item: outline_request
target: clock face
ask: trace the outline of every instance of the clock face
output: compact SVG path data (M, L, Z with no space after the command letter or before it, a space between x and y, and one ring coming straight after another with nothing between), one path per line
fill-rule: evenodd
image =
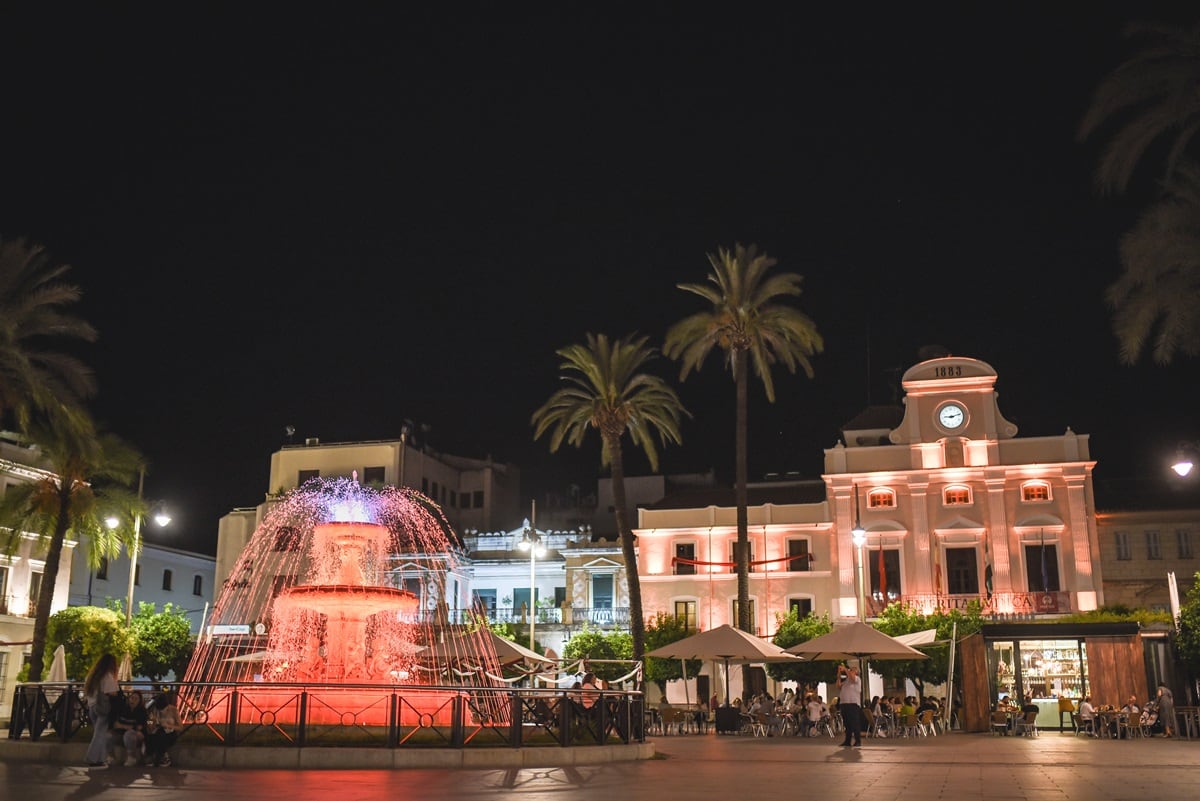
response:
M966 417L964 409L957 404L950 403L941 407L937 414L938 421L945 429L956 429L960 427L964 424Z

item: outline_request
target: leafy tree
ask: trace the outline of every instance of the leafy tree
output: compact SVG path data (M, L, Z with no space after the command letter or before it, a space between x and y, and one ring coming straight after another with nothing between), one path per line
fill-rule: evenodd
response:
M36 603L29 676L33 682L42 679L47 629L64 542L69 533L84 546L84 557L91 568L97 566L102 558L116 556L121 546L132 547L132 531L124 526L112 531L101 522L112 513L142 513L140 502L119 485L131 482L141 457L113 435L97 433L86 418L55 415L51 418L32 420L27 428L30 440L38 446L53 472L35 481L10 486L0 500L0 536L8 553L16 552L28 532L36 535L45 551L44 573Z
M657 354L644 337L629 335L612 342L604 335L587 334L585 345L571 345L556 351L564 360L560 365L561 378L570 385L554 393L532 416L535 440L551 430L550 451L555 453L564 440L580 448L589 429L596 428L601 436L601 464L611 467L615 513L626 569L634 659L642 660L645 650L645 625L634 539L627 511L621 438L627 433L633 445L644 450L653 471L658 469L656 438L664 445L680 442L679 419L687 413L674 390L660 378L641 371Z
M1143 608L1133 608L1120 604L1102 606L1097 609L1086 612L1067 615L1057 618L1055 622L1072 623L1136 622L1144 627L1155 625L1169 626L1173 624L1170 613L1165 611L1154 611Z
M59 645L65 646L67 677L81 681L101 655L109 652L119 657L127 652L134 653L137 649L136 639L133 632L125 627L123 614L113 610L90 606L79 606L62 609L48 619L44 659L47 664Z
M132 631L136 644L136 654L133 664L135 674L159 683L172 671L176 677L183 677L195 646L195 641L190 630L190 624L182 607L167 603L160 614L153 603L140 602L137 613L132 617Z
M1190 160L1179 165L1165 185L1163 195L1146 210L1132 229L1121 237L1119 253L1123 273L1106 290L1106 299L1112 311L1112 322L1122 361L1133 364L1148 347L1157 363L1168 364L1176 355L1194 356L1200 353L1200 315L1195 312L1200 296L1200 166Z
M833 629L828 615L817 616L810 614L800 617L793 607L786 616L777 615L777 630L772 643L785 649L828 633ZM767 663L767 674L778 681L796 681L802 689L814 686L820 682L830 680L832 671L832 664L828 662L807 661L798 663Z
M586 660L589 669L599 678L609 681L614 681L628 673L630 669L628 665L609 663L592 663L592 660L631 660L633 656L633 640L629 633L617 631L606 633L594 628L587 627L570 638L564 648L564 658Z
M43 247L20 240L0 242L0 421L9 413L23 423L31 410L68 408L94 392L93 373L78 359L62 351L58 345L94 341L97 334L91 325L69 313L66 308L80 299L81 289L62 280L69 266L54 263Z
M737 573L738 628L752 633L749 604L749 587L747 499L747 419L748 369L751 362L770 402L775 400L771 368L781 362L793 375L798 367L812 378L811 356L823 350L823 341L811 319L780 300L800 295L802 276L792 273L766 275L778 262L753 246L746 248L738 244L732 252L722 248L707 256L714 271L708 275L709 284L679 284L679 288L698 295L711 303L711 309L690 316L673 325L666 334L665 355L681 361L681 381L694 369L698 370L715 346L724 351L736 385L735 482L737 529L736 569Z
M1137 166L1154 145L1168 142L1164 177L1169 178L1189 148L1200 125L1200 94L1195 90L1200 84L1200 24L1187 29L1165 24L1136 23L1127 27L1125 37L1141 41L1141 49L1120 65L1098 85L1091 104L1080 125L1079 136L1083 140L1107 129L1116 128L1103 153L1096 176L1098 186L1105 191L1121 192L1125 190Z
M1200 675L1200 571L1195 576L1196 580L1193 584L1180 608L1179 629L1176 641L1176 649L1180 659L1186 665L1193 676Z
M956 633L959 639L982 630L982 605L977 601L971 601L966 611L954 610L948 612L939 610L927 615L898 603L890 604L874 623L875 628L891 636L898 636L935 628L938 645L923 646L919 649L930 657L925 660L880 660L869 664L872 670L889 679L907 679L913 682L923 699L926 684L944 684L949 668L949 639Z
M646 645L648 650L653 650L688 637L696 632L688 629L684 618L662 612L658 612L646 628ZM683 678L683 661L675 659L665 659L649 657L645 659L644 671L646 680L654 682L665 695L667 681ZM693 678L698 675L703 666L703 660L686 660L687 676Z

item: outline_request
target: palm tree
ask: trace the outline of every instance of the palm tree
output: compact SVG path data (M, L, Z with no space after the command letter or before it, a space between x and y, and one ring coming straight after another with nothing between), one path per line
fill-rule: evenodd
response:
M645 337L629 335L612 342L604 335L586 334L586 344L574 344L555 351L564 360L558 369L569 386L555 392L532 416L535 440L551 429L550 451L555 453L564 441L580 448L589 429L598 429L601 441L601 464L611 467L616 521L626 568L630 608L630 624L635 661L644 659L645 626L634 540L626 509L622 438L627 432L633 444L645 452L652 470L658 470L658 453L655 437L664 445L681 442L679 427L681 416L688 414L675 391L660 378L639 371L658 354Z
M736 384L736 465L737 545L735 557L738 591L738 628L753 632L749 606L747 498L747 421L748 367L751 362L771 403L775 398L771 367L781 362L793 375L799 366L811 378L814 373L809 358L823 349L823 341L811 319L793 307L780 302L783 298L801 295L801 276L790 272L767 276L768 270L776 265L776 260L758 251L756 246L742 247L739 243L732 252L722 248L708 257L713 270L708 277L711 284L680 284L678 288L695 293L711 303L711 309L691 315L672 326L665 337L665 354L682 362L681 381L694 369L698 369L714 347L722 348Z
M1121 360L1133 364L1152 340L1151 351L1156 362L1167 364L1178 354L1193 356L1200 353L1200 313L1196 304L1200 295L1200 165L1186 160L1179 164L1164 187L1164 195L1145 211L1135 226L1122 237L1120 247L1122 274L1107 290L1106 298L1113 311L1113 327L1118 338Z
M141 502L125 489L137 473L141 457L115 436L98 433L76 414L69 419L33 419L28 427L29 439L38 447L51 471L36 481L10 486L0 501L0 533L7 552L14 553L29 533L35 535L45 549L45 561L40 589L36 601L29 675L31 681L41 680L48 622L65 538L69 535L88 547L84 556L90 568L98 565L101 559L115 557L123 546L132 547L132 536L128 527L110 530L102 521L113 513L127 517L142 513ZM116 484L105 489L105 480Z
M1105 191L1124 192L1137 165L1153 145L1169 141L1164 177L1170 177L1184 156L1200 125L1200 24L1188 29L1163 24L1137 23L1126 28L1126 38L1141 39L1144 47L1119 66L1098 85L1091 104L1080 125L1079 139L1085 139L1108 127L1117 127L1102 155L1096 178L1098 186Z
M70 404L94 392L93 374L80 360L53 348L56 344L73 340L94 341L97 334L91 325L65 311L65 307L79 300L81 293L78 287L62 281L68 266L55 264L43 248L20 239L0 243L0 415L12 413L21 421L33 409Z

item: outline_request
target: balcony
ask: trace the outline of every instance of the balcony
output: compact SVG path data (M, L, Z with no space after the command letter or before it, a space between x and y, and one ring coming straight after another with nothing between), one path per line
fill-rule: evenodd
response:
M569 625L578 626L585 624L604 629L628 629L630 619L628 608L591 608L575 607L571 609ZM483 610L488 623L527 624L527 611L522 607L497 607ZM564 625L562 608L557 607L537 608L535 620L537 625ZM464 624L473 622L480 610L474 609L449 609L444 612L445 618L444 622L452 624ZM438 622L438 610L423 610L419 622L426 623Z

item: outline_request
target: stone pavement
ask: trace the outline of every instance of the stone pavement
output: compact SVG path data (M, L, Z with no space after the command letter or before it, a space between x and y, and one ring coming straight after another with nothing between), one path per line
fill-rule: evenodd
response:
M654 737L658 758L643 761L547 768L471 769L216 770L186 767L89 769L5 759L0 765L2 798L23 801L77 801L119 799L142 801L220 798L224 801L246 801L285 797L290 801L385 801L431 799L483 801L520 795L537 800L561 798L565 801L703 801L813 798L822 801L965 800L1146 801L1195 798L1200 780L1200 741L1151 739L1131 742L1089 739L1051 732L1034 739L958 733L933 738L866 740L862 749L844 749L828 738L759 738L707 735Z

